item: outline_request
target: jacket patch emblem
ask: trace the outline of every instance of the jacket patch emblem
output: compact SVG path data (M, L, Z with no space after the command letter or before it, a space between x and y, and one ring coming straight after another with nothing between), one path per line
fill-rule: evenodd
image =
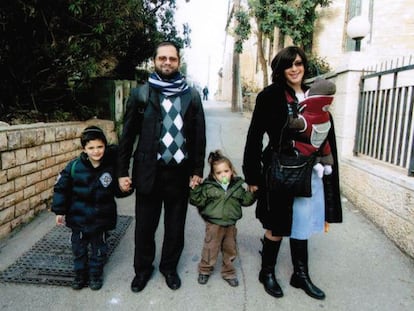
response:
M103 174L101 174L103 175L99 178L101 183L105 188L109 186L111 184L112 180L112 176L108 173L107 172Z

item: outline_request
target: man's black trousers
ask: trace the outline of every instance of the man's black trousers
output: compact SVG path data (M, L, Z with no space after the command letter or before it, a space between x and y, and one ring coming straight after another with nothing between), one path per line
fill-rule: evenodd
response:
M184 231L188 204L189 188L189 176L185 165L177 166L159 166L157 172L155 183L151 193L147 194L142 194L137 191L136 198L136 216L135 239L134 269L136 274L145 273L151 273L156 250L155 240L155 236L163 206L164 208L164 236L161 257L159 267L160 272L164 274L175 272L184 246Z

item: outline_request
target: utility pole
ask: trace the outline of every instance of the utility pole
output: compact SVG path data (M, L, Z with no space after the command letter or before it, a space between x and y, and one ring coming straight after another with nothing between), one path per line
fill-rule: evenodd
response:
M233 53L232 74L232 103L231 108L232 112L242 112L241 88L240 77L240 56L235 47L236 47L235 43L238 38L235 34L234 41ZM240 11L240 0L234 0L233 9L233 16ZM234 26L237 27L238 22L235 18Z
M208 59L208 64L207 79L207 85L210 90L210 67L211 57L209 54Z

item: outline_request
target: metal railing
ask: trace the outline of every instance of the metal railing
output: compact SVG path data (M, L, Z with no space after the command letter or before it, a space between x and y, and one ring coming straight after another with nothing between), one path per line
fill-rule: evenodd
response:
M411 56L406 66L403 59L402 65L398 68L398 60L394 69L391 62L390 69L387 69L387 64L377 72L377 68L367 70L361 75L357 126L354 150L355 155L362 154L393 165L407 169L409 176L414 176L414 124L413 120L414 112L414 66Z

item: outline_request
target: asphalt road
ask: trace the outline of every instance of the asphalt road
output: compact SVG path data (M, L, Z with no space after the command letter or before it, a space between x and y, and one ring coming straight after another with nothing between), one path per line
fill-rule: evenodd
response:
M310 254L310 272L313 282L325 291L327 298L322 301L312 299L301 290L290 286L289 281L292 270L288 241L283 242L277 265L276 276L285 294L283 298L276 299L266 294L258 280L260 257L258 252L261 247L260 239L263 235L262 225L255 219L254 206L244 208L244 215L237 225L239 254L235 264L241 286L233 288L221 279L219 265L207 285L198 285L197 280L197 269L204 233L204 225L194 206L189 206L186 230L186 242L178 270L182 280L182 287L176 291L169 290L161 273L156 269L146 288L140 293L131 293L130 286L133 277L134 221L130 226L106 265L104 285L100 291L93 291L88 288L76 292L69 287L27 284L0 283L0 310L125 310L165 311L186 310L235 310L252 311L283 310L311 311L315 310L356 311L395 311L414 310L414 261L403 253L376 227L361 214L356 208L344 198L344 223L331 225L330 232L314 236L309 242ZM232 160L240 174L245 136L249 122L249 117L240 113L232 113L228 103L209 101L204 103L207 123L208 151L221 148ZM29 224L0 243L0 271L4 270L54 226L54 214L45 211ZM118 200L119 214L134 216L134 196ZM157 235L157 252L155 264L157 269L163 233L162 218Z

